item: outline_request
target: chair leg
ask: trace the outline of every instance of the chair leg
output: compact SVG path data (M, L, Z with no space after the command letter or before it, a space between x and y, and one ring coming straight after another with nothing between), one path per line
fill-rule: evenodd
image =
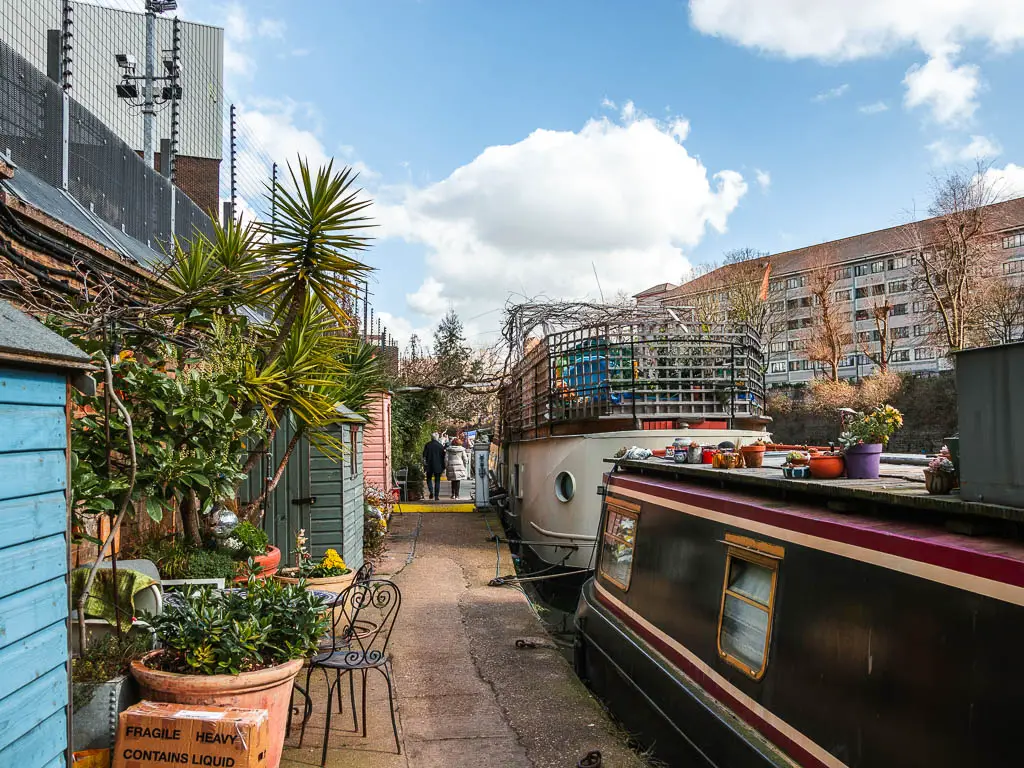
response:
M313 669L312 663L308 668L305 689L307 693L307 703L304 709L304 714L301 727L299 744L299 748L301 748L307 723L312 712L310 686L310 682Z
M339 668L336 675L337 679L337 696L338 712L339 714L343 712L342 701L342 695L340 681L341 671Z
M354 673L352 670L348 670L347 674L348 674L350 685L350 703L353 716L353 732L357 732L359 728L356 708L355 704L354 687Z
M392 687L390 672L390 662L386 662L383 667L378 667L385 678L388 687L389 705L396 744L397 754L401 755L401 745L399 739Z
M329 685L326 700L326 719L325 728L322 751L321 768L325 767L330 734L331 716L332 711L331 702L334 695L336 684L341 681L337 680Z
M367 670L362 668L362 736L365 738L367 734L366 729L367 725L366 720L366 702L367 680Z

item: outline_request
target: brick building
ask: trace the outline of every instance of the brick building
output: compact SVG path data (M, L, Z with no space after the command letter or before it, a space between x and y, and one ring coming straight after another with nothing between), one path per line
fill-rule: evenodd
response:
M835 280L830 289L840 323L848 329L849 349L840 362L840 377L854 380L878 370L863 350L878 342L879 333L874 316L875 307L888 305L888 330L892 351L888 366L894 371L929 372L949 367L946 347L937 340L935 313L929 308L928 293L916 280L911 258L912 227L928 241L928 234L937 224L936 218L780 253L745 262L745 266L727 265L676 287L659 284L634 296L638 302L691 305L711 295L723 306L729 306L729 283L739 274L761 276L770 261L768 293L770 327L766 329L767 385L778 385L809 381L824 367L808 358L807 345L813 326L815 303L809 283L812 270L826 258ZM992 280L1006 280L1016 285L1024 284L1024 197L989 206L985 218L989 228L986 236L992 256Z

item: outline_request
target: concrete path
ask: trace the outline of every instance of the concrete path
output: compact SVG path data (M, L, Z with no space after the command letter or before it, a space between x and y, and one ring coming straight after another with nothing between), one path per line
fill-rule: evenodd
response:
M479 514L430 514L394 515L389 552L379 567L401 587L403 602L392 641L402 754L397 756L382 677L371 676L367 704L368 738L353 733L346 686L343 715L333 714L327 765L337 768L478 768L571 768L587 752L600 749L605 768L639 768L644 763L624 746L622 737L574 674L564 657L554 647L523 593L514 587L487 587L496 572L497 552L501 554L500 574L513 572L508 548L486 541L491 532L501 531L496 517ZM325 686L322 676L313 683L314 710L302 749L298 749L298 724L288 739L282 767L318 765L323 735ZM515 640L528 639L538 646L533 649L516 649Z

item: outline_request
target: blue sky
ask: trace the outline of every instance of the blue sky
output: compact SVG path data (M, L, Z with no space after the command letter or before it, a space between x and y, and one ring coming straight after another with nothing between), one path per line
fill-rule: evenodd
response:
M810 5L800 0L583 1L493 3L480 0L382 0L378 2L204 3L201 11L191 0L182 13L227 27L229 88L269 153L282 161L297 151L358 163L382 227L368 260L377 268L374 303L400 338L427 331L449 305L463 315L476 342L485 342L497 324L507 294L597 297L596 270L605 294L637 291L661 280L679 281L689 265L720 259L723 251L743 246L774 252L902 223L912 208L926 208L931 174L978 156L993 164L1009 190L1024 181L1024 107L1018 85L1024 57L1024 4L1015 0L822 0Z

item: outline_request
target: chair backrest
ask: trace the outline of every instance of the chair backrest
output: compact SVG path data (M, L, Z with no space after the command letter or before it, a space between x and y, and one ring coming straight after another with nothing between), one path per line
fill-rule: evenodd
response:
M363 583L373 578L375 570L374 564L367 559L357 571L354 578L353 583Z
M354 665L377 664L386 658L387 647L401 604L401 594L398 586L388 579L371 578L365 581L354 583L337 597L333 605L332 652L341 655L344 662Z
M407 466L397 470L396 477L399 482L403 482L407 480L409 469Z

